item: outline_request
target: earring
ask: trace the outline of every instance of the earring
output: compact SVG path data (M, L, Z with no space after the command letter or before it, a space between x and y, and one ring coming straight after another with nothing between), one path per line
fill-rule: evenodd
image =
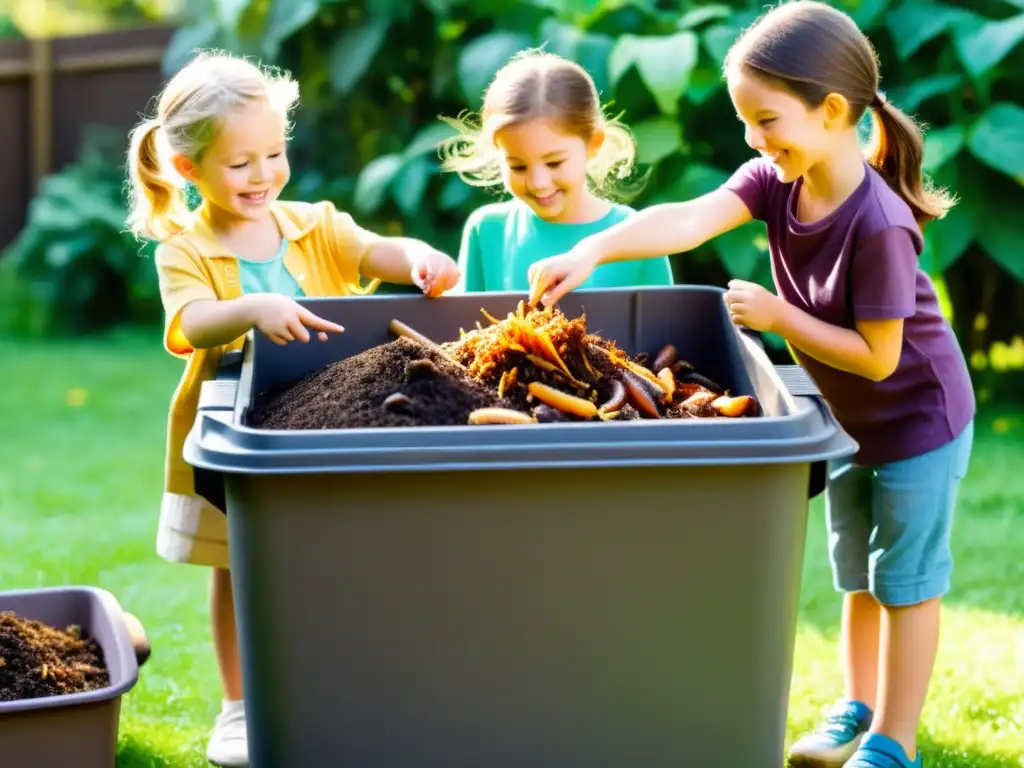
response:
M203 199L198 189L195 184L191 182L187 182L183 191L184 198L189 211L193 211L201 205Z

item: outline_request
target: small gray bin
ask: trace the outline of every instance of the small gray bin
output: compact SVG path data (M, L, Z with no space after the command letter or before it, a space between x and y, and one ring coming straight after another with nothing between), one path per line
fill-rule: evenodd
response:
M13 611L20 617L40 621L60 629L76 623L100 645L108 671L109 685L102 690L0 703L0 766L15 768L74 766L78 768L112 768L115 764L122 696L129 692L138 681L139 663L119 602L110 592L92 587L69 586L0 592L0 611Z
M731 326L718 288L675 287L573 292L560 303L569 317L586 310L588 327L634 354L672 343L699 369L737 394L755 394L767 414L761 418L307 431L254 430L245 424L256 395L389 339L388 322L395 317L436 340L452 339L479 319L481 306L499 318L514 308L521 294L473 294L432 300L413 296L305 300L311 309L347 329L329 342L278 346L259 336L249 339L238 374L208 384L184 455L204 478L223 476L253 767L372 766L657 768L661 766L779 768L782 758L812 466L857 450L838 424L798 367L774 368L758 344Z

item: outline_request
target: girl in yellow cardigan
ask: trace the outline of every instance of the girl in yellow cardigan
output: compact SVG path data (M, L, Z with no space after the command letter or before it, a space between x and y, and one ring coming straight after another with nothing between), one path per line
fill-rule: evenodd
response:
M138 235L159 241L155 256L165 314L165 349L185 359L185 369L170 406L165 483L157 543L158 553L168 561L213 566L211 609L214 641L225 697L206 752L210 761L226 767L248 765L242 686L234 618L225 515L196 495L191 467L182 458L182 446L195 417L201 382L213 377L224 352L241 347L243 337L253 327L278 344L323 339L344 329L313 314L294 301L301 296L366 295L382 281L417 285L427 296L436 297L455 285L460 275L455 261L419 240L379 236L364 229L328 202L311 204L278 200L290 174L286 150L290 112L298 97L298 85L286 75L264 70L246 60L222 54L201 54L172 78L161 95L156 116L141 123L132 133L129 165L133 196L128 226ZM195 183L204 201L195 212L189 212L182 195L183 181Z

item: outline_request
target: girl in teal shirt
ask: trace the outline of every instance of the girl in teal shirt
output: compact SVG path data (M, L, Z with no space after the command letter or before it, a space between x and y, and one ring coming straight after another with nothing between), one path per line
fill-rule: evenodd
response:
M472 213L465 224L459 258L462 277L453 292L529 291L528 269L535 261L569 250L583 238L617 224L635 212L629 206L611 201L614 186L628 176L635 162L635 146L631 134L622 124L604 119L594 81L580 65L548 52L533 50L520 53L497 73L485 94L480 122L470 119L448 120L460 133L442 146L443 169L457 173L470 185L485 187L503 186L513 196L510 200L484 205ZM648 260L615 262L597 268L581 288L669 285L673 282L670 260L666 256Z

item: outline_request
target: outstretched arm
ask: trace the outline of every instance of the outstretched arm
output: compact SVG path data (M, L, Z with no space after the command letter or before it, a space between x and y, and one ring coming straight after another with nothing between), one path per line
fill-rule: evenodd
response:
M647 258L693 250L709 240L750 221L751 215L746 206L736 194L724 188L720 188L690 201L657 204L644 209L604 231L594 234L581 243L598 254L599 264Z
M427 296L436 297L455 286L459 277L458 267L452 259L423 241L404 237L380 238L370 246L360 263L360 273L365 277L379 279L384 282L400 284L416 284Z
M549 306L585 281L599 265L619 261L641 259L688 251L719 235L751 220L751 213L739 196L724 187L690 201L659 204L642 210L606 230L587 237L567 253L536 262L530 269L531 305L540 301Z

